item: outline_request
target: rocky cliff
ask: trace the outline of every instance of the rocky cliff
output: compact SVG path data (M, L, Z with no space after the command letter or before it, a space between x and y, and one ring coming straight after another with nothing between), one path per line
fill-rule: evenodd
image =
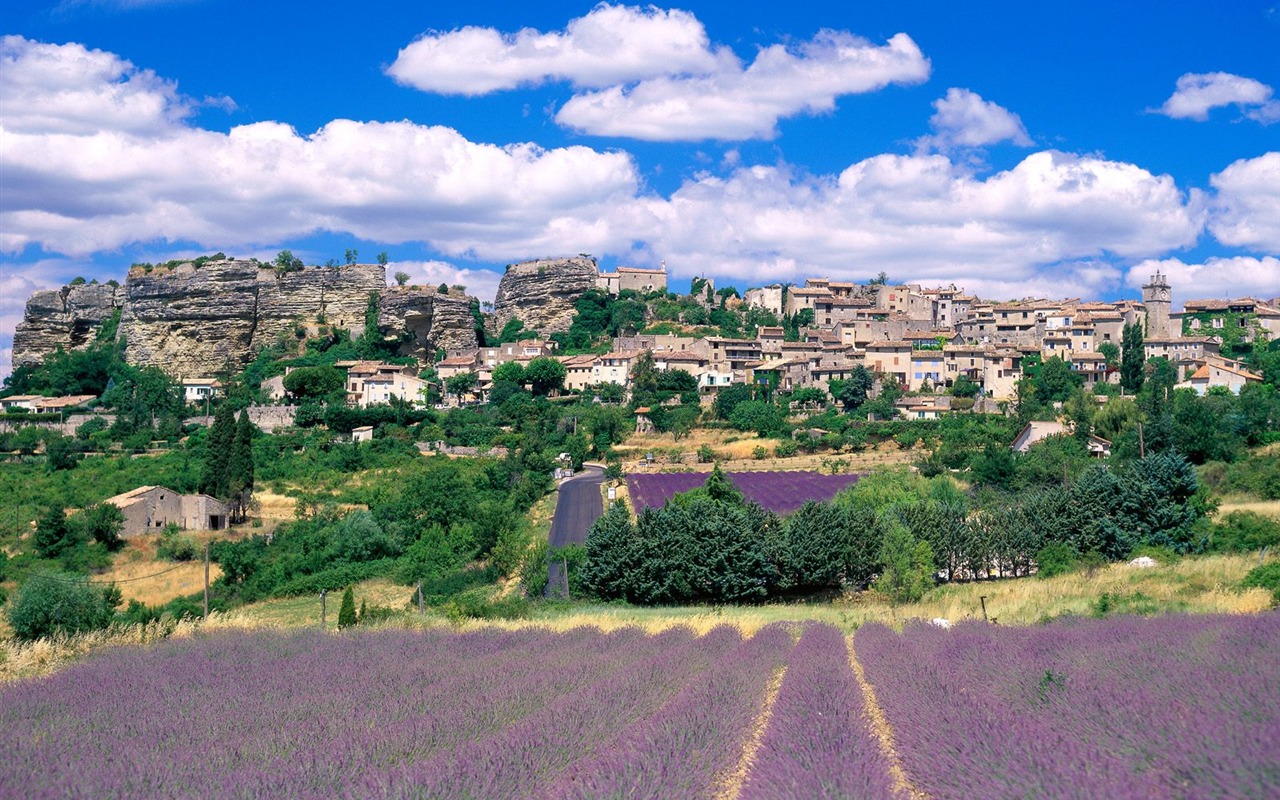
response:
M508 265L497 290L494 311L496 325L499 331L513 318L519 318L526 329L536 330L544 336L569 330L574 314L574 302L586 291L597 286L598 266L593 258L580 256L555 259L542 259Z
M477 347L476 324L471 311L472 297L455 293L439 294L436 288L405 287L394 286L384 289L379 304L379 329L388 336L412 335L401 348L407 355L413 355L421 361L431 360L438 349L452 350Z
M380 265L349 265L335 268L313 267L281 274L255 261L230 259L130 271L124 287L81 286L36 293L28 302L24 317L15 334L14 365L39 362L58 347L66 349L87 344L116 308L122 309L118 335L124 342L127 361L137 365L157 365L175 377L206 376L241 367L281 336L291 336L296 326L322 324L362 334L371 296L378 300L379 326L385 336L405 339L404 351L429 356L438 347L476 347L475 325L470 313L470 297L385 286L385 268Z
M13 341L13 366L41 361L45 355L60 348L67 351L83 348L93 341L98 330L124 304L124 289L106 284L84 284L64 287L60 290L45 290L34 293L27 302L23 320L18 324Z

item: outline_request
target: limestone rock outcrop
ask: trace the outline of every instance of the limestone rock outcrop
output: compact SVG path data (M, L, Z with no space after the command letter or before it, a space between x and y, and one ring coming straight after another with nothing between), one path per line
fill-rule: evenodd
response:
M147 268L133 267L123 287L84 285L35 293L28 301L24 318L15 334L14 365L40 362L55 350L86 346L118 308L121 314L117 336L123 340L126 359L135 366L156 365L175 377L209 376L240 368L281 336L292 336L296 327L324 325L349 330L355 338L363 334L371 299L377 303L379 330L385 336L403 339L402 351L429 360L438 348L475 347L477 343L470 297L458 294L438 295L434 289L387 287L383 265L358 264L335 267L309 267L281 274L268 265L251 260L230 259Z
M94 340L100 327L111 318L124 302L124 288L107 284L82 284L55 290L45 290L34 293L27 302L23 319L16 327L13 343L13 366L41 362L46 354L52 353L60 348L66 351L84 348Z
M401 347L403 354L416 356L420 361L431 361L438 349L452 350L477 347L476 322L472 314L470 296L455 293L441 294L433 287L409 287L391 286L382 291L379 307L379 329L386 336L401 336L406 333L412 335Z
M385 285L385 269L378 265L351 265L340 267L313 267L278 275L273 269L250 260L226 260L195 265L187 264L148 271L134 267L126 282L126 298L120 331L128 360L137 366L155 365L176 376L208 375L240 367L299 323L321 323L361 333L370 294L379 292Z
M497 290L494 309L495 323L499 331L513 318L518 318L526 329L538 331L543 336L568 330L574 317L574 303L584 292L596 287L599 273L596 259L584 256L562 258L541 259L508 265Z

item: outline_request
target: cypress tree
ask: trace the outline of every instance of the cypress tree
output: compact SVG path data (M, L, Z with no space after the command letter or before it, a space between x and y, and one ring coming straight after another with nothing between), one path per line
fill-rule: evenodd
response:
M225 401L218 406L206 443L205 463L200 483L202 493L225 500L230 494L230 478L229 469L232 449L235 437L235 417L229 403Z
M343 594L338 617L338 628L343 629L357 625L357 619L353 591L351 587L347 587Z
M1144 345L1144 335L1141 325L1135 322L1124 327L1122 334L1122 357L1120 371L1122 389L1128 393L1135 394L1141 389L1145 378L1144 371L1145 362Z
M238 517L243 518L243 508L247 503L254 487L254 468L252 447L253 427L246 409L241 412L234 431L227 469L229 496L235 505Z

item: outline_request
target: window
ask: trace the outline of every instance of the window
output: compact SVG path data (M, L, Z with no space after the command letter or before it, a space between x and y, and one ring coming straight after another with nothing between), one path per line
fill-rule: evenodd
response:
M1212 322L1215 329L1219 329L1223 328L1223 322L1222 318L1214 318Z
M1201 322L1198 318L1190 320L1190 328L1194 330L1199 330L1201 326Z

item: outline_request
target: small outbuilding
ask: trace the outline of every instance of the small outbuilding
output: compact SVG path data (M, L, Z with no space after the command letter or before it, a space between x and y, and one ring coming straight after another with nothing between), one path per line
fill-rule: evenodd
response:
M210 496L202 494L183 495L163 486L143 486L105 500L120 509L125 520L121 535L127 537L160 530L170 524L189 530L221 530L227 528L230 511L226 504Z

